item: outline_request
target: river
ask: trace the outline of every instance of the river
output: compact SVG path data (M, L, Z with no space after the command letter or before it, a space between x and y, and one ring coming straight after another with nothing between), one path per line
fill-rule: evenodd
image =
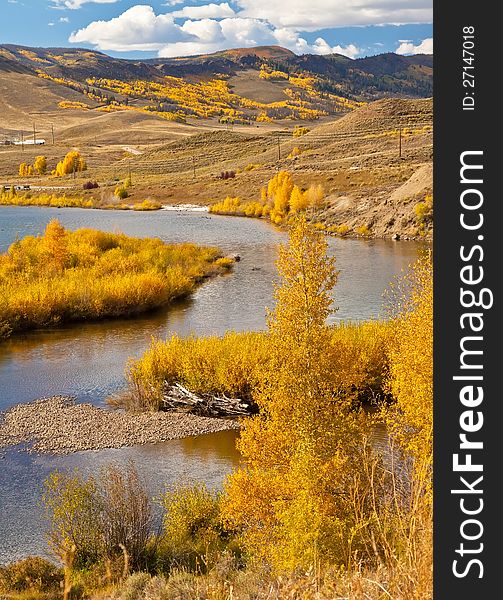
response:
M64 226L73 229L89 227L141 237L157 237L169 243L188 242L218 246L226 253L235 253L241 256L232 273L208 281L189 298L173 306L134 319L80 324L52 330L42 330L15 337L0 344L0 410L41 397L58 394L74 395L81 401L103 405L107 396L124 387L124 367L130 357L139 357L154 336L164 338L175 332L183 336L221 334L228 330L260 330L265 328L265 307L273 307L273 283L276 279L275 264L278 244L287 240L285 233L260 220L210 215L204 212L176 211L137 212L27 207L0 207L0 252L4 252L17 237L40 234L51 219L58 218ZM149 446L94 452L83 452L61 457L46 456L9 450L0 454L0 563L15 560L25 555L46 553L45 524L40 503L43 480L52 469L78 468L84 472L96 472L100 466L112 461L123 463L131 459L140 467L153 496L158 496L166 486L182 480L202 480L212 487L219 487L227 473L239 463L234 447L235 431L215 434ZM382 294L391 280L416 259L424 245L419 243L329 238L329 252L336 255L339 278L334 293L334 303L338 308L331 320L363 320L379 317L383 304Z

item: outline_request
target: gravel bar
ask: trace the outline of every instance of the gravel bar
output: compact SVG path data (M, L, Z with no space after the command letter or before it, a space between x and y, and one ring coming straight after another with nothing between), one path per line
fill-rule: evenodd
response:
M131 413L115 410L108 410L88 404L78 404L74 398L65 396L53 396L28 403L18 404L0 415L0 449L27 443L27 451L34 453L66 454L87 450L97 450L163 442L174 439L239 428L239 424L235 420L204 417L183 413L152 412L144 413Z

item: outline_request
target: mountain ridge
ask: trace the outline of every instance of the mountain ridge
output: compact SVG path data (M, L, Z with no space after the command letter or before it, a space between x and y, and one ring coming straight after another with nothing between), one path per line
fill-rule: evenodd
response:
M216 76L233 77L247 70L258 71L264 66L273 72L285 73L287 78L292 74L314 75L320 79L320 91L335 93L356 101L367 101L391 96L414 97L427 97L432 95L433 55L419 55L405 56L389 53L354 59L338 54L322 55L306 54L298 55L280 46L259 46L252 48L236 48L208 54L171 58L135 59L116 58L99 51L80 48L40 48L9 44L0 45L0 70L14 69L16 64L22 69L28 69L35 74L41 71L54 77L61 77L83 82L89 77L120 79L124 81L145 80L159 81L167 76L209 79Z

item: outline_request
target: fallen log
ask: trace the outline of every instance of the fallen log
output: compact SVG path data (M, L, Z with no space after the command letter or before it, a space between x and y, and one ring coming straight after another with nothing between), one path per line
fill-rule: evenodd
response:
M165 383L162 399L162 410L169 411L178 411L187 412L201 416L221 417L228 416L243 416L253 414L257 412L257 408L255 404L249 400L229 397L224 394L218 395L206 394L202 396L198 396L180 384L176 383L172 385Z

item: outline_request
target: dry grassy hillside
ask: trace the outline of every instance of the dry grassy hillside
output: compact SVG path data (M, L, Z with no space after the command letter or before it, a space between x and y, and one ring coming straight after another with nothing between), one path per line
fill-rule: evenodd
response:
M151 199L166 203L186 203L209 204L230 195L248 199L258 199L261 189L278 170L289 170L302 188L320 182L326 193L326 205L312 217L329 225L347 225L352 231L365 226L373 235L389 237L397 233L405 237L431 236L431 223L419 223L414 207L432 190L432 99L385 99L364 106L338 119L304 124L310 131L298 138L292 135L296 122L269 123L227 128L213 121L187 124L176 123L143 113L126 111L108 113L89 110L62 110L57 108L60 99L54 91L72 92L40 79L36 100L27 100L19 117L24 119L33 106L56 107L56 144L37 147L0 146L0 184L21 181L15 177L20 161L33 161L35 156L42 153L48 157L49 168L53 168L69 149L78 148L87 160L89 169L73 178L31 178L30 185L58 185L73 188L74 193L82 194L82 182L91 179L100 182L99 194L103 202L112 197L114 185L131 171L134 185L131 189L131 203ZM38 118L40 135L50 140L47 124L53 113L49 110ZM237 177L225 180L217 178L222 171L235 171ZM15 79L20 86L26 75L18 74ZM0 126L7 122L0 116Z

